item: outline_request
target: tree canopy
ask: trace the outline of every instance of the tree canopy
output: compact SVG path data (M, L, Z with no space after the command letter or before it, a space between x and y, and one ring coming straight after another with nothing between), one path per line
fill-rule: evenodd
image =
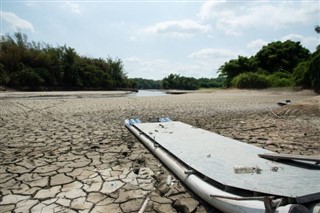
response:
M258 67L270 73L281 71L287 71L291 73L298 63L305 60L310 56L310 51L305 48L301 46L300 42L295 42L288 40L284 42L278 41L270 43L262 48L255 56L257 61Z
M249 58L247 57L240 56L236 59L231 60L227 62L219 68L220 76L225 79L224 86L228 87L233 86L241 88L257 88L287 86L300 86L304 88L312 88L316 91L319 91L320 77L320 52L319 47L316 52L312 54L298 42L288 40L283 42L280 41L272 42L262 48L256 55ZM320 26L314 30L316 30L320 30Z
M169 76L164 78L162 81L162 85L164 89L182 89L191 90L198 89L199 87L197 80L195 78L187 77L182 76L174 74L170 74Z
M192 77L186 77L175 74L171 74L163 79L158 81L140 78L128 79L121 60L109 57L105 59L80 56L73 48L65 46L53 47L45 43L29 42L26 35L20 33L16 33L12 36L9 35L1 36L0 51L0 85L16 89L25 90L63 90L106 89L110 90L123 88L152 89L195 89L213 87L220 87L223 85L227 87L233 86L243 88L257 88L287 86L300 86L304 88L313 88L315 91L320 92L320 49L318 44L317 51L312 54L298 42L294 42L289 40L283 42L279 41L272 42L265 46L253 56L249 57L241 56L224 63L219 69L220 74L218 78L204 78L196 79ZM315 31L320 34L320 26L315 26Z
M249 58L241 56L238 56L238 59L234 59L227 62L219 68L220 76L221 77L225 78L225 86L230 88L232 79L238 75L245 72L253 72L257 70L257 63L255 58L253 57Z
M141 79L143 78L134 78L132 79L131 79L134 83L135 88L140 89L160 89L162 88L161 81L162 80Z
M132 82L128 80L123 68L122 61L119 59L106 58L108 59L99 59L80 56L74 49L66 46L53 47L44 43L29 42L26 35L19 33L15 33L13 37L9 35L1 36L0 53L0 84L6 86L13 88L27 90L70 90L93 89L107 89L128 88L132 88Z

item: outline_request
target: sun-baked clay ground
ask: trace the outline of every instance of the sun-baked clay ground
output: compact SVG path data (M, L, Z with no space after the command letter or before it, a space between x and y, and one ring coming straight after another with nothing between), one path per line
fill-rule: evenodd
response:
M289 91L267 90L258 91L236 90L218 90L210 93L199 93L153 97L117 97L112 93L108 96L72 94L73 97L61 95L51 98L45 94L41 97L31 97L26 93L18 96L7 94L0 98L0 212L117 212L121 213L138 212L146 198L150 198L145 212L217 212L195 196L178 181L169 187L166 183L167 176L172 175L124 126L124 118L137 117L144 121L154 117L167 117L180 121L276 152L309 155L320 155L320 97L310 91ZM275 103L290 99L292 104L281 107Z

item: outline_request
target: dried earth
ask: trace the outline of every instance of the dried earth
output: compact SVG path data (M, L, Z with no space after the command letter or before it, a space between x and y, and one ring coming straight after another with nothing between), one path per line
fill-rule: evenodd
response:
M117 97L107 98L95 97L69 98L59 97L54 99L42 97L25 98L7 97L0 100L0 212L117 212L121 213L138 212L147 196L150 198L145 212L197 212L218 212L199 199L178 181L169 187L166 183L168 175L174 177L124 126L124 118L137 117L145 121L153 117L168 117L248 143L281 153L291 153L307 155L320 155L320 97L309 91L298 92L270 90L255 91L237 90L218 90L212 93L199 93L153 97ZM276 102L291 99L292 104L280 108Z

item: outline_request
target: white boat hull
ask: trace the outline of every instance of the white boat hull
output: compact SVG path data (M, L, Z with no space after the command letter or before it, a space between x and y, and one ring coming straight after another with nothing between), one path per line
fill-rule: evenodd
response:
M258 198L255 201L254 198L247 201L245 197L241 197L231 193L222 190L212 185L205 181L200 177L196 174L185 172L189 170L186 166L181 163L173 156L160 146L156 145L155 146L155 142L132 125L133 120L126 120L125 123L126 127L156 156L182 181L195 193L204 200L211 205L220 210L224 212L262 213L267 212L265 202ZM272 212L283 213L287 213L292 212L295 207L300 207L304 208L303 206L294 204L289 204L284 206L280 206L272 210ZM318 213L319 204L317 204L309 208L309 211L313 213ZM235 199L229 199L231 198L237 198Z

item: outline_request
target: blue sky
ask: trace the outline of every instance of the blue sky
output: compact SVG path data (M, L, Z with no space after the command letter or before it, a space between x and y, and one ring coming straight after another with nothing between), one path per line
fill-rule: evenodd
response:
M27 1L1 0L1 34L12 34L18 31L27 35L30 41L45 42L53 46L64 45L74 48L80 55L98 58L120 58L123 62L125 71L129 77L139 77L151 79L161 79L172 73L199 78L200 77L217 77L217 71L221 65L239 55L248 56L254 55L262 46L273 41L283 41L289 39L300 42L313 53L320 42L319 35L314 32L314 25L320 25L320 1L269 1L265 0L247 1L228 1L224 0L214 1L121 1L58 1L54 0L38 1Z

